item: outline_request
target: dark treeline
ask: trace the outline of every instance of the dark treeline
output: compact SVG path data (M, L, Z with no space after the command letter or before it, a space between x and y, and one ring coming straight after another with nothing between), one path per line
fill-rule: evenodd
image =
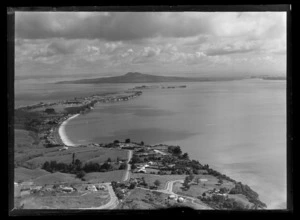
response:
M66 114L79 114L88 110L95 105L97 101L93 100L95 101L92 101L89 103L85 105L79 106L67 107L63 109L68 113Z
M68 164L60 162L52 161L49 162L47 161L43 164L42 169L52 173L55 172L59 172L75 174L77 175L78 173L83 172L87 173L94 172L106 172L111 171L117 169L108 161L100 165L99 163L90 162L86 163L83 165L81 161L77 159L72 162L73 163ZM118 168L119 169L124 169L128 168L126 163L122 163Z

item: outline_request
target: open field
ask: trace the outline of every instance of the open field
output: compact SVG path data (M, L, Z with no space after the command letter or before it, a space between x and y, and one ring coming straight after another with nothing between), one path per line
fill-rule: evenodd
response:
M234 186L235 185L231 182L224 180L222 185L215 185L218 184L218 180L216 177L209 175L195 175L195 178L207 179L207 181L205 182L199 182L199 184L191 184L189 190L184 190L180 187L182 187L182 183L178 183L178 182L173 185L173 191L178 194L189 196L197 198L198 196L202 196L203 193L209 190L218 189L225 187L229 189L233 188Z
M134 173L130 175L132 176L130 177L135 178L140 178L144 177L145 178L145 182L149 185L154 185L154 181L157 180L159 180L161 183L158 189L165 189L166 185L166 184L168 181L177 180L181 180L185 179L186 175L160 175L148 174L138 173Z
M232 198L243 203L244 206L247 206L247 204L250 208L253 204L249 202L245 195L239 194L230 194L229 193L228 198Z
M33 170L21 167L19 167L14 169L14 181L17 182L22 182L32 180L42 176L47 175L50 173L42 169L35 169Z
M168 195L163 193L148 191L150 190L145 190L137 188L133 190L132 190L129 195L123 202L118 205L117 209L151 209L164 208L166 207Z
M30 150L24 150L15 154L15 161L18 165L33 169L40 167L47 161L49 162L52 161L67 163L71 163L74 152L75 159L79 159L82 163L91 162L103 163L108 159L106 158L111 158L112 161L116 161L118 158L122 160L127 160L127 151L122 150L118 149L111 149L96 147L78 147L70 148L65 151L59 151L59 147L53 148L45 148Z
M57 172L53 173L50 173L46 175L41 176L35 179L34 178L34 183L37 185L53 184L62 183L78 183L82 182L81 180L75 177L75 174L72 174Z
M118 181L122 181L123 178L125 174L126 170L113 170L115 171L103 172L97 172L87 173L84 178L85 178L86 181L92 183L107 182Z
M29 131L22 129L14 129L14 142L15 150L18 151L22 150L26 148L33 148L42 147L39 143L39 141L38 136L31 131Z
M20 203L14 205L24 205L23 208L26 209L72 209L85 208L98 207L103 205L107 203L110 199L108 192L100 191L96 192L79 193L77 192L52 196L31 195L16 202Z

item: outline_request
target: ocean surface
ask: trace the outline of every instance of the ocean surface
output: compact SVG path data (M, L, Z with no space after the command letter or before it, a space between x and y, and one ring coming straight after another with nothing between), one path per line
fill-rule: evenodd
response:
M126 102L96 105L94 111L71 120L66 126L66 134L74 144L83 144L92 142L103 143L129 138L133 141L138 142L143 141L147 144L165 143L181 146L183 152L187 152L191 159L195 159L204 164L208 164L213 168L227 175L236 180L248 185L259 193L261 200L267 204L269 209L286 209L286 81L279 80L275 81L269 80L251 79L245 80L214 82L180 83L162 83L158 85L187 85L187 88L165 89L153 89L143 90L142 96ZM54 101L97 93L128 89L142 84L115 84L81 85L39 84L28 82L18 82L15 91L15 106L24 105L41 101Z

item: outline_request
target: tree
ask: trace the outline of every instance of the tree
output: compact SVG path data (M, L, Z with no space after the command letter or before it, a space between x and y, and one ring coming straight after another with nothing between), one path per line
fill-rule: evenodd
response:
M168 149L169 152L177 156L181 155L182 152L179 146L169 146Z
M158 187L159 185L160 187L161 183L159 180L155 180L154 183L154 185Z
M43 169L47 171L50 171L50 163L47 161L43 164L42 169Z
M128 188L130 189L134 189L136 187L136 183L132 182L129 186Z
M80 171L76 173L76 177L80 179L84 180L83 177L85 176L85 172L84 171Z
M55 112L56 111L52 108L49 108L45 109L45 112L48 114L54 114Z
M189 181L190 183L189 176L186 176L185 181L184 179L183 187L187 190L190 188Z
M189 158L188 153L184 153L182 156L182 159L184 159L188 160Z
M130 143L131 142L129 138L125 140L125 143Z
M81 170L82 166L82 162L78 159L76 159L74 163L75 169L76 170Z
M125 170L127 167L128 166L127 163L123 163L119 166L119 170Z
M112 161L110 157L107 159L107 162L111 163L110 162Z
M202 195L204 198L206 195L205 191Z
M142 140L140 144L141 145L142 145L143 147L144 143Z
M116 144L120 143L119 140L114 140L114 142L112 143Z
M194 179L194 175L192 174L191 173L188 177L187 175L188 181L192 181Z

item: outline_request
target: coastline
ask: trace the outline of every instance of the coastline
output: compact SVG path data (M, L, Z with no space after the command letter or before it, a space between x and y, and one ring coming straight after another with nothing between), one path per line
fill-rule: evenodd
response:
M72 116L67 119L61 123L58 129L58 133L60 138L64 145L74 147L76 146L67 136L66 134L65 127L70 120L80 115L81 114L76 114Z

